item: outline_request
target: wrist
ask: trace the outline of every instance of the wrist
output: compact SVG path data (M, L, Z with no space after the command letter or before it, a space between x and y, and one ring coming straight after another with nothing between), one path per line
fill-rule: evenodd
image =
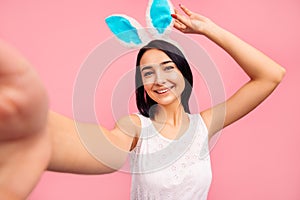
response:
M215 43L222 46L222 44L226 39L227 31L218 25L211 21L205 24L207 25L204 26L202 34L204 35L209 39Z
M219 33L221 28L216 24L213 21L209 20L208 20L203 27L202 34L209 38L213 38L217 36Z

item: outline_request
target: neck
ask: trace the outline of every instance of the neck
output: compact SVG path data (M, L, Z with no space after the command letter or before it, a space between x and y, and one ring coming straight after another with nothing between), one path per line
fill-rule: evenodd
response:
M156 113L154 117L154 121L162 123L166 123L171 125L174 126L181 124L182 121L185 116L185 111L181 103L176 105L172 104L174 105L169 105L165 106L161 105L158 105Z

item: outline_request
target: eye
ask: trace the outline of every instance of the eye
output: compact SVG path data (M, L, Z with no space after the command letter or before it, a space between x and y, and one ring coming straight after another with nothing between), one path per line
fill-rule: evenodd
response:
M166 71L169 71L175 68L173 67L175 66L167 66L163 69Z
M148 77L152 75L154 73L151 71L146 72L144 73L144 77Z

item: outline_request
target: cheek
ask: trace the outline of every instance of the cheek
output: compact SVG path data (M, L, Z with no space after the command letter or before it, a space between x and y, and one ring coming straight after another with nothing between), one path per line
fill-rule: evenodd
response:
M178 73L174 72L168 75L169 80L176 82L180 79L180 75Z
M146 85L150 86L148 85L153 85L155 81L155 79L153 78L143 78L142 80L144 87Z
M144 87L145 91L149 91L151 87L151 85L149 84L144 84Z
M180 88L184 88L185 87L185 83L183 75L179 73L174 73L170 74L169 78L170 78L169 80L177 84L177 86L180 86Z
M180 93L180 96L182 94L185 88L185 80L183 76L179 76L178 78L178 82L177 89L178 93Z
M150 93L149 92L151 89L153 84L145 82L143 82L144 87L144 91L145 89L146 93Z

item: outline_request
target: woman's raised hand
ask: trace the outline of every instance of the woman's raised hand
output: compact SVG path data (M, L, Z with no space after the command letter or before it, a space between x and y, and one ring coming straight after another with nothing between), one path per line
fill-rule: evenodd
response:
M180 14L178 10L176 8L175 10L175 14L172 14L172 16L175 20L174 23L174 27L180 31L184 33L188 33L205 34L205 32L209 26L213 24L213 22L209 19L203 16L193 12L181 4L179 5L181 9L185 14L185 15Z

